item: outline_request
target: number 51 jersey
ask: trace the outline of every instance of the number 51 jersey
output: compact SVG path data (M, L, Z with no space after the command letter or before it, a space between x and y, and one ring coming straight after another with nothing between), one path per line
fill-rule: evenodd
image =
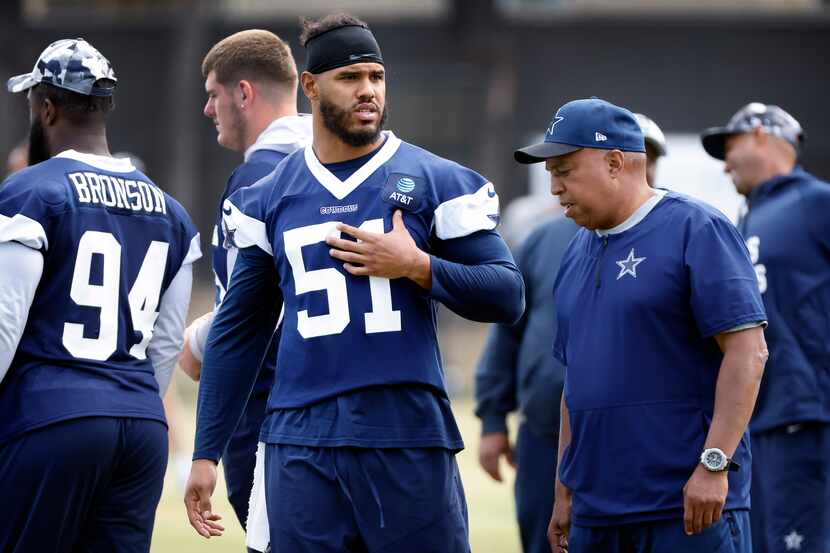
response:
M355 389L378 385L425 384L446 393L436 332L435 310L430 294L408 279L353 276L344 270L342 262L331 257L325 240L328 235L340 235L335 226L341 222L375 233L390 232L394 210L402 209L405 226L420 249L440 256L442 242L493 229L498 222L498 199L492 184L475 172L404 142L387 131L384 145L343 182L318 161L311 146L289 155L270 176L234 194L224 205L226 230L239 248L257 246L273 257L284 302L284 316L275 383L269 401L269 410L304 406Z
M62 420L91 416L138 417L165 421L153 364L147 354L162 297L180 268L200 257L199 236L184 208L133 167L129 160L85 154L70 150L10 176L0 188L0 242L17 242L41 252L44 259L43 273L28 314L27 322L9 371L0 385L0 443L26 431Z

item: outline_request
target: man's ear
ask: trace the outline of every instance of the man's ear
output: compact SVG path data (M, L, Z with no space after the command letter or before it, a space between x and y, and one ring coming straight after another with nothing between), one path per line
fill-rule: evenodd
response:
M42 101L42 105L39 114L43 127L49 127L54 125L57 123L59 112L58 108L51 100L47 98Z
M319 98L319 90L317 84L316 77L307 71L304 71L300 76L300 84L305 95L309 101L317 101Z
M253 82L246 80L240 80L236 88L236 92L238 96L240 107L250 107L250 105L255 99L257 92Z
M617 178L623 170L625 164L624 155L620 150L609 150L605 155L605 159L608 166L609 172L612 178Z
M762 126L758 126L753 128L751 132L753 140L756 144L764 144L767 140L768 136L766 131Z

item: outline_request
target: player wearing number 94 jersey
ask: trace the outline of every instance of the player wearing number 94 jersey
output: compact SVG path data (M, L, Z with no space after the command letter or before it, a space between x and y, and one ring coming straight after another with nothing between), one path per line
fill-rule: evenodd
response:
M505 244L496 231L499 202L493 185L475 172L405 142L382 128L385 110L384 66L376 40L363 22L342 14L306 23L302 39L309 56L301 82L313 108L313 144L286 157L270 176L236 193L224 204L226 229L240 250L229 290L210 330L202 371L194 461L189 487L200 504L187 507L192 525L204 535L220 533L208 501L216 480L214 463L225 446L253 382L257 356L261 355L278 312L273 306L284 300L284 315L275 379L260 437L264 445L264 490L271 549L277 552L468 552L466 507L454 454L464 446L449 406L436 334L435 302L441 302L464 317L482 321L514 322L523 311L523 281ZM248 533L257 531L249 517Z
M105 115L113 108L114 73L108 61L84 39L56 41L44 51L31 73L12 78L8 85L12 92L28 91L31 122L30 167L11 176L0 188L0 433L0 552L51 551L147 552L167 461L167 430L160 397L166 389L180 347L191 286L191 263L200 256L198 234L184 209L126 160L110 157L106 137Z

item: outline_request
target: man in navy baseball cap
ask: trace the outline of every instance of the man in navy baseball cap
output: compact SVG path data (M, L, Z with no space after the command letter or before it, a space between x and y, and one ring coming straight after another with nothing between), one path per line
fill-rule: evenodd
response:
M556 113L548 126L543 142L517 150L514 155L517 162L525 164L541 162L553 157L561 156L585 148L628 151L646 153L643 133L637 120L633 113L626 109L597 98L590 98L571 101L562 106Z
M548 538L555 553L620 553L624 551L690 553L720 550L726 542L735 553L750 553L748 472L749 454L746 431L763 369L765 313L749 255L735 227L721 213L679 194L649 187L646 176L646 151L642 129L632 112L596 98L571 101L557 110L543 142L515 152L519 163L545 162L551 181L551 191L565 208L565 214L580 226L564 254L554 286L556 332L553 355L566 369L560 420L558 468Z

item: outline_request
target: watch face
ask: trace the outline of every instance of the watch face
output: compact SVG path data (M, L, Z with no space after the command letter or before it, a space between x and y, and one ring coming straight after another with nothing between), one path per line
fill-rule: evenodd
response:
M707 469L712 470L722 470L726 463L726 457L723 453L716 449L709 449L704 454L703 462Z

